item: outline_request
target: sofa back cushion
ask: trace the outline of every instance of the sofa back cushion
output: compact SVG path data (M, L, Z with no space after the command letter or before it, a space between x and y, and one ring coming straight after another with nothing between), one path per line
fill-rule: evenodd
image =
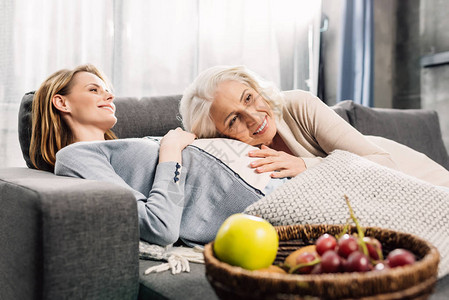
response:
M124 97L117 97L115 101L116 107L117 122L113 129L114 133L120 138L131 138L149 136L164 136L168 131L177 127L182 127L181 117L178 112L178 108L181 95L171 96L145 97L140 99Z
M355 104L348 100L339 103L331 108L344 119L364 134L382 136L399 142L425 154L449 170L449 159L442 140L437 113L433 111L423 110L374 109ZM172 96L144 97L140 99L133 97L116 97L114 101L117 109L116 114L118 120L112 131L120 138L135 138L147 136L163 136L171 129L182 126L181 118L178 111L181 94ZM19 112L19 139L23 155L28 167L34 168L30 161L29 152L31 133L31 109L34 93L33 91L24 95ZM53 170L42 159L39 163L40 168L44 170Z
M449 157L443 141L437 112L432 110L418 109L399 109L369 108L355 103L351 101L344 101L339 105L345 107L348 113L349 122L359 131L365 135L381 136L390 139L407 146L417 151L425 154L430 158L444 167L449 170Z

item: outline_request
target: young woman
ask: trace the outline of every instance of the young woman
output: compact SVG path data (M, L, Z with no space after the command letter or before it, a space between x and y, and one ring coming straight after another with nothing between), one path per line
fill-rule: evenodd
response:
M280 92L270 83L263 80L244 66L216 66L203 71L185 91L180 104L180 111L185 129L194 133L200 138L225 137L236 139L255 146L259 146L260 150L251 151L248 155L261 158L250 165L258 172L271 172L272 177L292 177L317 164L332 151L338 149L351 152L385 166L396 169L434 184L449 187L449 172L439 165L416 151L387 139L364 136L311 93L300 90Z
M35 166L39 168L37 161L41 158L54 167L54 174L116 183L128 189L134 194L138 204L138 214L141 238L151 243L166 245L176 242L179 238L188 245L203 244L213 240L220 224L231 214L242 211L249 205L263 196L262 192L239 178L227 167L199 148L191 147L185 148L194 140L195 136L178 128L167 133L160 142L149 139L117 139L111 130L116 122L114 99L105 77L93 65L84 65L71 70L62 70L55 73L43 82L33 99L32 136L30 147L30 156Z

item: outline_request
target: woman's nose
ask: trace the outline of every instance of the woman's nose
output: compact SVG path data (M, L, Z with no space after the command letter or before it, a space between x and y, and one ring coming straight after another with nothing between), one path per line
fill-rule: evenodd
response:
M110 93L112 92L106 91L106 94L107 100L112 102L115 98L114 94Z
M258 122L258 117L256 112L251 110L247 109L243 115L244 117L245 123L246 123L249 128Z

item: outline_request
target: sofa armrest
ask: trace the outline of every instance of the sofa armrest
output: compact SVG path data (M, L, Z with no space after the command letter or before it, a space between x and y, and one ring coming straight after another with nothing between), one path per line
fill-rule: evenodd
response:
M51 173L23 168L0 169L0 267L2 271L0 277L0 299L136 299L138 291L138 250L139 232L136 200L131 192L118 186L101 182L58 176Z

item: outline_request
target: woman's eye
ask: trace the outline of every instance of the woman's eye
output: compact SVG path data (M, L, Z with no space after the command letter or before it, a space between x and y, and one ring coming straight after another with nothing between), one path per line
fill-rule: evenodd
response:
M99 91L96 89L98 88L91 88L90 91L95 92Z
M237 119L237 116L234 116L229 123L229 127L232 127Z
M249 103L251 101L252 97L252 95L250 94L248 94L245 100L246 103Z

